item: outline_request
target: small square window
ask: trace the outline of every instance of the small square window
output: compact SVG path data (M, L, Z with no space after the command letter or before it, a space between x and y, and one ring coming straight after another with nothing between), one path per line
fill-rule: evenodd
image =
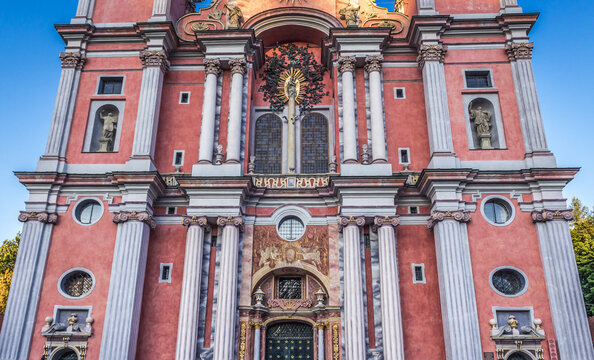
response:
M173 161L173 165L175 166L179 166L183 165L184 159L184 151L176 150L175 152L174 150Z
M394 99L405 99L406 97L406 95L405 88L399 87L395 87L394 90Z
M467 88L490 88L493 86L492 83L491 75L490 71L487 70L483 71L465 71L466 85Z
M402 164L410 164L410 150L407 148L399 148L399 163Z
M189 104L190 102L190 92L180 92L179 104Z
M168 207L167 210L167 214L170 215L175 215L176 213L176 207Z
M99 84L98 94L118 94L118 95L122 93L123 77L101 77Z
M160 270L159 283L171 283L171 275L172 265L170 262L169 264L161 263L160 266Z
M425 268L424 264L412 264L413 276L413 284L424 284L426 283L425 272Z
M409 209L409 214L418 214L419 212L419 208L416 206L410 206Z

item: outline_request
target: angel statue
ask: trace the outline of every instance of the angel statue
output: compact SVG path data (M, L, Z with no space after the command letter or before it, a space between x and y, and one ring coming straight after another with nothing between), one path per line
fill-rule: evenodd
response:
M230 7L226 4L225 3L225 8L229 10L228 15L227 13L228 23L228 28L231 29L239 29L241 25L241 22L243 18L243 14L241 10L238 6Z
M357 27L358 25L358 13L360 9L360 7L356 7L356 9L350 2L346 7L341 9L338 14L340 14L342 19L346 20L348 28L349 27Z

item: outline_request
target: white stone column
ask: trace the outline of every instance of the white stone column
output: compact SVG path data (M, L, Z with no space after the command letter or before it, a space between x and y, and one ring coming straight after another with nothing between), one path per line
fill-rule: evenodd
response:
M220 59L207 59L205 62L205 71L206 73L205 88L203 99L202 121L201 126L199 153L199 163L212 163L214 146L215 123L216 109L217 89L218 77L221 73L220 63Z
M577 268L568 221L574 220L572 210L545 210L537 212L533 212L532 217L537 227L541 254L554 326L561 359L594 359L594 354L580 280Z
M149 21L154 22L164 22L170 20L170 14L171 0L153 0L153 8L152 15Z
M235 330L237 322L237 301L238 293L237 284L238 280L239 234L243 226L243 219L240 217L220 217L217 221L218 226L223 227L222 234L219 238L221 243L220 275L217 300L216 327L214 337L214 351L213 360L226 360L233 359L236 346L235 337Z
M254 338L253 355L252 360L259 360L261 356L260 357L261 347L261 333L262 323L260 322L255 322L252 324L254 328Z
M377 229L378 235L381 294L382 321L384 352L384 359L389 360L404 360L404 354L403 335L401 311L401 300L399 288L398 255L395 227L399 226L400 220L398 217L376 217L374 220L374 225Z
M316 326L318 333L318 346L317 359L320 360L325 360L325 351L324 334L324 330L327 324L323 323L317 323Z
M429 221L428 226L433 229L435 239L443 325L447 360L476 360L482 357L477 308L474 286L467 228L466 224L471 218L469 212L459 211L434 211Z
M113 221L118 224L109 288L99 360L125 359L131 360L135 359L144 284L150 230L157 224L147 212L121 212L114 215Z
M437 14L436 10L435 9L435 0L418 0L417 3L417 7L419 15L433 15Z
M183 279L182 284L182 293L180 305L176 351L176 360L195 360L197 357L197 343L199 323L200 298L203 252L203 246L205 229L209 228L205 217L187 216L183 220L183 225L188 227L186 242Z
M344 286L343 290L344 304L344 328L345 332L344 341L346 359L366 359L365 322L363 296L363 273L361 263L362 254L361 250L360 227L366 223L364 217L341 217L340 222L343 234L343 266Z
M152 158L154 154L157 132L164 74L169 69L169 63L165 50L157 51L144 50L139 54L143 65L142 79L134 138L132 158Z
M48 140L44 157L57 158L64 159L66 153L75 102L77 97L81 71L86 61L86 56L78 52L64 52L60 54L62 66L62 71L59 84Z
M354 74L355 72L355 62L356 60L354 56L345 56L338 59L338 69L341 74L342 84L342 100L343 140L343 163L354 162L358 162L357 151L357 137L356 124L355 107L356 105L354 96L355 86Z
M92 23L92 16L94 8L95 0L79 0L76 15L71 21L71 24L81 24Z
M241 152L242 119L243 107L243 94L244 76L246 72L246 58L238 58L230 60L231 72L232 74L228 126L226 162L240 162Z
M440 44L433 45L420 45L418 61L420 69L422 69L428 127L430 148L432 157L429 167L435 168L444 167L455 168L454 151L450 119L448 100L444 66L445 55L447 50L445 46Z
M53 227L57 220L57 215L44 212L37 213L33 212L21 212L19 219L24 224L15 266L4 319L0 336L0 360L24 360L29 359L29 351L33 333L40 330L34 328L48 253Z
M383 56L367 56L365 69L369 75L370 117L371 118L372 156L373 162L387 162L384 113L383 108L384 103L382 87L382 78L381 74L382 68Z

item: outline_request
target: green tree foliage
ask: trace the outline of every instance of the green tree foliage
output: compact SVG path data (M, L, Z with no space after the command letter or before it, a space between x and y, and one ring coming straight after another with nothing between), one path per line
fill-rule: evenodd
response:
M0 313L4 313L6 308L12 277L17 255L21 235L19 232L14 239L6 240L3 243L0 247Z
M576 198L572 198L573 211L575 219L571 228L571 234L579 273L587 311L589 316L594 316L594 214Z

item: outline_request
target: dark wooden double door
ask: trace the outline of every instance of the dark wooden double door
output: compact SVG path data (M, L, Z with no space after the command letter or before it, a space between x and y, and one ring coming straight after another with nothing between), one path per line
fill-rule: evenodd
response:
M304 323L294 322L283 323L275 324L267 328L266 339L266 360L314 360L314 345L313 336L314 334L312 326Z

